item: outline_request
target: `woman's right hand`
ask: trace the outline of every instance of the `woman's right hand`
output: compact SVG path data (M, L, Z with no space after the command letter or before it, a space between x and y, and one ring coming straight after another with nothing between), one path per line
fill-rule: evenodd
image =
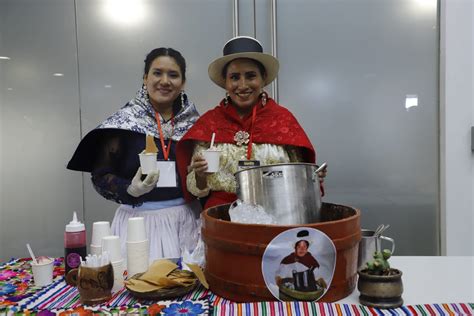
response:
M142 175L141 168L140 166L127 189L128 194L134 197L138 197L145 194L150 192L155 188L157 183L159 180L159 170L153 171L149 173L143 181L141 179Z
M207 175L209 175L205 172L208 170L208 166L207 162L201 154L195 156L192 160L191 167L193 171L194 169L197 187L200 189L203 189L207 187Z

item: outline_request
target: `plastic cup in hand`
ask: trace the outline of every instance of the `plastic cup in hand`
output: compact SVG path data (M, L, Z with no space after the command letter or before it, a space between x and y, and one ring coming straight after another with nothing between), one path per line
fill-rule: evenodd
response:
M157 171L157 153L140 153L139 156L140 163L141 169L142 174L146 175L154 171Z
M51 284L53 280L53 272L54 264L53 266L54 261L52 258L46 257L39 257L36 263L31 261L31 265L33 274L34 284L39 287L45 286Z
M119 236L115 236L114 235L110 236L106 236L102 238L102 253L107 252L110 261L113 262L119 261L123 259L121 255L121 251L120 242Z
M130 242L139 242L143 241L147 239L145 225L144 218L142 217L133 217L128 219L127 232L127 241Z
M201 152L208 165L208 169L207 172L209 173L213 173L218 171L219 169L219 165L221 150L213 149L208 149Z
M91 245L97 246L101 246L102 240L103 237L111 235L110 223L107 221L99 221L93 223L91 243Z

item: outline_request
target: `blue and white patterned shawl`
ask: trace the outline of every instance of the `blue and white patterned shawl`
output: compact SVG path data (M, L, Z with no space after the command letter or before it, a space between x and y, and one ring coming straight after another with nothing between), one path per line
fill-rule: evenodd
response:
M137 96L103 122L96 128L100 129L115 128L133 131L140 133L153 135L154 137L159 138L155 116L155 112L149 100L147 91L143 87L137 92ZM170 119L166 122L160 117L163 134L165 139L171 138L174 141L179 141L182 137L191 127L199 117L199 115L194 104L185 97L185 101L182 108L174 118L174 131Z
M112 115L97 127L89 132L80 142L67 166L67 169L87 172L91 172L94 166L95 159L102 153L98 145L103 137L110 135L111 130L116 136L121 131L128 131L145 134L150 134L159 139L159 134L154 110L148 99L148 94L146 90L141 88L134 99L129 102L123 107ZM170 119L167 123L160 117L162 129L165 139L171 138L174 141L179 141L198 119L199 115L194 104L185 97L184 103L179 111L174 118L174 130Z

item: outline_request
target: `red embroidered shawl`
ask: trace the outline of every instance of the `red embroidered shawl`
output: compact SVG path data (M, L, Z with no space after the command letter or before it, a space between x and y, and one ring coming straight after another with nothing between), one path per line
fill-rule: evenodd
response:
M225 106L222 101L218 106L202 115L189 131L186 133L177 145L177 162L184 189L186 183L187 167L190 163L194 147L194 141L201 141L210 142L212 133L216 132L215 143L235 143L234 138L235 133L242 130L250 132L252 117L251 113L247 116L241 119L233 106ZM289 110L277 104L274 100L269 98L265 106L260 103L257 104L256 118L253 130L253 143L261 144L263 143L281 145L288 145L302 148L304 162L315 163L316 156L315 151L308 137L296 119ZM183 190L186 195L188 190Z

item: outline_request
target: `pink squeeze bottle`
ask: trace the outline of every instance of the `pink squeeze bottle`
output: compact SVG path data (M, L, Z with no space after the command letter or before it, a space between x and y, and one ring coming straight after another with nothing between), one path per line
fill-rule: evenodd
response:
M81 257L84 261L87 254L86 245L86 236L85 225L77 220L77 215L75 211L73 215L73 220L65 226L64 240L65 256L64 254L65 272L66 276L71 269L78 268L81 262Z

